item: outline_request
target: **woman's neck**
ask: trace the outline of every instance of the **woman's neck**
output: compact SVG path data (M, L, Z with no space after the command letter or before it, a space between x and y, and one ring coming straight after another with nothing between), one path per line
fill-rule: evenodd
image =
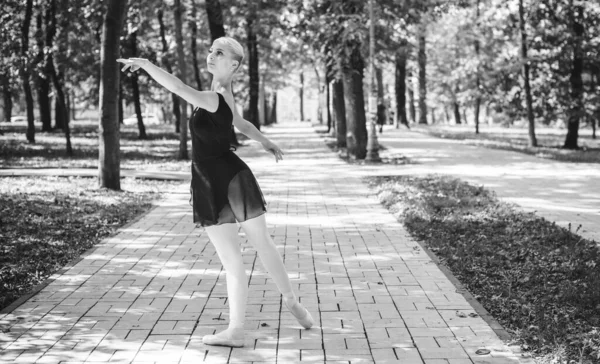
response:
M226 91L231 92L231 85L232 81L231 78L219 78L213 77L213 80L211 86L211 90L213 91L220 92L224 91L222 89Z

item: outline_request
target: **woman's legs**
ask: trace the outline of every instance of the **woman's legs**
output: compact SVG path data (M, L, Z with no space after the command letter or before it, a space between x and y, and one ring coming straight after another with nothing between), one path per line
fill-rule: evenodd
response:
M303 327L308 328L312 326L313 322L312 318L306 309L298 302L293 290L286 270L281 257L268 231L266 223L265 214L263 214L258 217L240 223L249 241L255 248L259 256L264 267L265 267L277 286L284 299L285 304Z
M248 295L248 284L239 244L238 229L237 224L226 224L211 226L205 228L212 243L215 247L220 260L226 271L226 278L229 308L229 325L228 329L215 335L208 335L203 337L203 342L210 345L243 346L243 329L245 318L247 297Z

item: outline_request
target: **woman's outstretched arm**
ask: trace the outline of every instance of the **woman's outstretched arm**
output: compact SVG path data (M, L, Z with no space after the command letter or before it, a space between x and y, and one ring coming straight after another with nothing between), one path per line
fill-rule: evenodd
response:
M235 106L235 102L233 102L233 96L230 100L233 107L233 123L236 128L242 133L252 139L262 144L264 149L275 156L276 162L283 159L283 153L280 148L263 134L250 122L242 118L237 111Z
M117 59L117 61L124 64L122 71L126 71L129 67L133 72L140 68L144 69L154 80L171 92L176 94L191 104L211 112L217 111L218 105L218 97L216 93L211 91L198 91L182 82L180 79L156 66L146 59L140 58L131 58L127 59Z

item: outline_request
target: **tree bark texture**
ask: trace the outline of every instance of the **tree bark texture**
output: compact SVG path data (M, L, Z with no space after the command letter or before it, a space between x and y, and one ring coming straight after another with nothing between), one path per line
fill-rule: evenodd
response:
M530 82L530 67L528 58L527 35L525 27L523 0L519 0L519 23L521 39L521 57L523 64L522 70L523 74L526 102L528 125L529 146L533 147L537 146L537 142L535 133L535 129L533 109L533 105Z
M269 122L270 124L274 124L277 123L277 91L275 90L274 89L271 95L270 109Z
M300 85L299 92L300 110L299 108L300 116L300 122L304 121L304 75L302 71L300 74Z
M194 75L197 87L198 90L202 90L202 84L198 62L197 51L197 32L198 34L197 25L197 10L196 5L194 0L191 0L191 15L189 20L189 24L191 36L191 43L192 63L194 71Z
M34 102L31 88L30 79L31 71L28 59L29 39L29 33L33 9L33 0L27 0L26 3L24 20L21 29L22 33L21 36L21 57L22 55L21 75L26 102L27 122L26 139L31 143L35 143L34 107Z
M162 47L162 53L161 62L167 71L172 74L173 71L169 57L169 50L165 35L166 31L163 19L163 9L159 9L157 12L157 16L159 23L159 28ZM172 111L175 118L175 128L176 134L180 132L181 117L179 97L175 93L170 93L171 98L172 102Z
M407 73L408 85L407 89L408 95L408 101L409 111L410 121L413 123L417 122L416 121L416 112L415 101L414 84L412 76L412 71L409 69L407 69Z
M474 113L475 127L475 133L479 134L480 115L481 99L481 82L480 59L481 61L480 52L480 43L479 38L476 38L474 44L475 51L477 60L476 75L476 86L475 109ZM476 27L479 27L480 11L480 0L476 0ZM476 37L480 36L479 35L479 31L477 31Z
M426 67L427 62L426 53L426 25L424 20L421 20L421 23L419 27L418 42L419 45L418 50L418 63L419 101L419 124L427 124L427 90Z
M384 124L385 126L387 117L387 112L384 100L384 88L382 70L380 67L375 67L376 82L377 88L377 123L380 127L380 134L382 130Z
M183 23L182 18L185 13L181 0L174 0L174 11L175 33L177 53L178 73L178 77L183 83L187 84L186 79L186 62L183 41ZM187 147L188 132L187 119L187 102L180 98L181 113L180 138L178 155L178 159L183 160L189 159Z
M337 148L347 148L346 137L346 116L344 98L344 90L343 81L339 79L334 79L332 83L332 111L333 123L335 123Z
M39 53L37 57L39 62L41 65L40 69L41 73L37 76L37 81L38 101L40 120L42 124L42 131L47 132L52 131L51 108L49 95L51 86L50 83L50 75L46 66L44 47L47 42L44 32L44 25L48 23L44 22L45 15L41 6L37 15L37 38Z
M101 64L100 104L99 143L99 186L115 190L120 190L120 149L118 115L118 104L119 76L120 68L116 60L119 56L119 41L121 32L126 14L127 1L121 0L105 0L107 7L105 11L102 28Z
M455 100L453 104L453 108L454 114L455 124L458 125L462 124L460 110L460 106L458 102L456 101Z
M396 108L396 128L398 128L400 124L402 124L409 128L408 120L406 110L406 88L407 66L406 68L407 60L407 49L408 43L405 40L395 55L395 86Z
M322 81L321 76L316 65L314 65L314 69L317 82L318 99L317 114L317 120L319 124L323 124L323 109L324 95L325 91L322 85L323 79Z
M578 149L578 135L580 120L585 112L583 102L584 87L582 77L584 66L584 53L582 47L583 36L584 32L583 19L583 7L580 5L575 6L572 0L569 1L569 11L572 35L573 59L572 67L570 77L570 84L571 88L570 92L571 106L568 112L568 116L567 135L563 147L567 149Z
M367 137L366 120L363 86L364 61L360 52L360 44L353 44L349 60L343 69L344 97L346 115L347 131L346 135L348 152L354 158L363 160L366 156Z
M4 113L4 122L10 122L12 115L13 102L12 101L12 93L11 89L9 76L6 74L2 74L0 77L1 84L3 97Z
M248 15L246 19L247 25L246 29L247 33L247 44L249 68L249 96L248 119L256 128L260 130L260 125L258 115L259 87L260 87L259 64L258 45L255 27L256 17L257 13L256 4L250 1Z
M138 81L138 72L133 72L127 77L130 77L133 94L133 101L137 120L138 130L138 139L142 140L146 140L148 138L146 132L141 108L140 95ZM130 47L131 57L137 57L137 29L130 34Z

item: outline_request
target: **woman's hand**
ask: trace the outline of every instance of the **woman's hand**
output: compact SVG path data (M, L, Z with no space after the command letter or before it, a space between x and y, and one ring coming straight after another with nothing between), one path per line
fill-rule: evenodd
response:
M283 153L279 147L274 143L269 140L266 141L262 143L262 145L265 150L275 156L276 162L283 159Z
M117 59L117 61L124 64L125 66L121 69L124 73L127 69L131 69L131 72L137 71L139 69L150 64L150 61L146 59L142 58L133 58L125 59L119 58L121 59Z

